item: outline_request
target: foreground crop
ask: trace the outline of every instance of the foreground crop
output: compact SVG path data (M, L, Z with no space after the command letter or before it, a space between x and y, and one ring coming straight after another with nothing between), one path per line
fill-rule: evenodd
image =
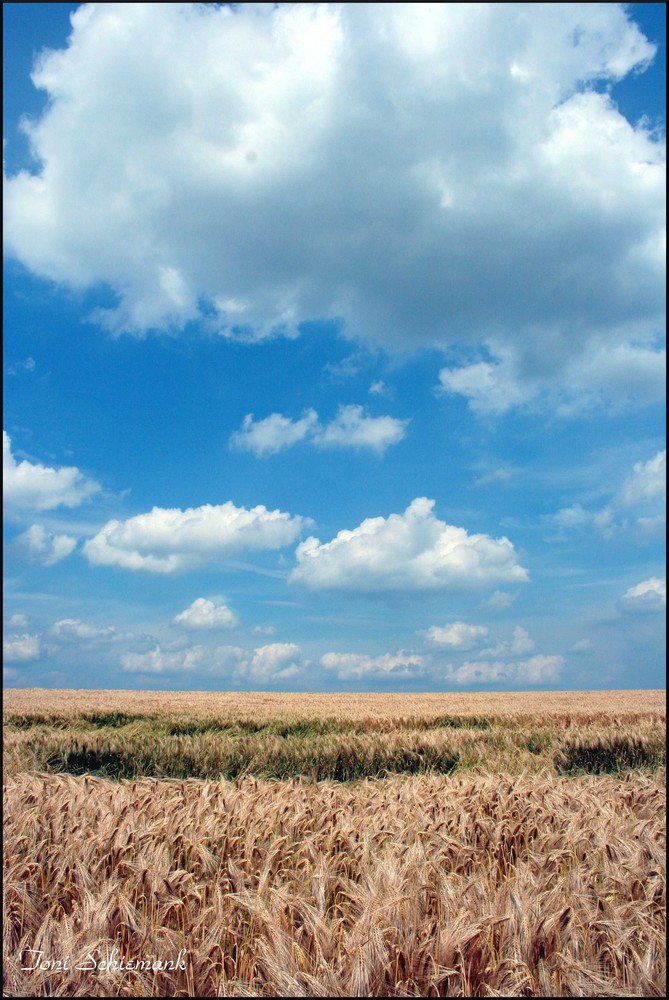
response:
M625 779L606 777L511 776L484 774L400 776L348 785L299 781L108 781L90 777L19 775L7 783L5 801L5 995L174 996L661 996L664 991L664 791L659 777L631 774ZM108 959L115 947L123 957L186 958L174 971L24 971L36 949L47 959L69 958L71 969L91 958Z

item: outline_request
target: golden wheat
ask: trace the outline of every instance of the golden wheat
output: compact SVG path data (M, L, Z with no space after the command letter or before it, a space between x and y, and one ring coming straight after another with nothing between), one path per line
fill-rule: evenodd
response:
M13 996L665 996L665 771L658 765L664 708L656 692L629 692L604 704L597 695L488 696L414 695L397 700L389 696L205 696L156 694L154 701L115 692L67 693L8 692L5 710L6 771L4 805L4 992ZM145 765L156 773L188 756L193 766L244 765L235 781L162 778L111 781L88 774L36 773L40 766L56 770L103 759L67 756L85 752L146 753ZM391 760L428 773L396 774L344 783L317 779L333 761L370 764ZM298 778L264 780L253 776L281 756L293 768L316 762ZM449 750L457 759L452 773L440 773L437 764Z
M93 778L21 776L8 782L5 799L5 989L13 996L44 995L58 987L61 995L108 996L273 996L563 996L664 995L664 878L663 787L656 778L519 778L480 774L457 777L430 775L354 783L160 781L152 779L116 784ZM49 959L68 959L71 968L116 949L124 956L188 957L177 971L27 971L37 950Z

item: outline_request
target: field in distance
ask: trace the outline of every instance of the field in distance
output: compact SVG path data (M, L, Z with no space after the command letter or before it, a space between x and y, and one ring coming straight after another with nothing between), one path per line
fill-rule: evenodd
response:
M17 690L4 692L4 996L664 996L666 992L665 773L666 752L664 691L503 694L239 694Z

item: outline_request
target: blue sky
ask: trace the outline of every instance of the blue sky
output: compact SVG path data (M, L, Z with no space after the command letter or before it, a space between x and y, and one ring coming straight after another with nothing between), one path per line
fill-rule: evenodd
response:
M665 536L665 8L664 4L356 5L4 4L4 401L5 685L189 690L500 690L664 688Z

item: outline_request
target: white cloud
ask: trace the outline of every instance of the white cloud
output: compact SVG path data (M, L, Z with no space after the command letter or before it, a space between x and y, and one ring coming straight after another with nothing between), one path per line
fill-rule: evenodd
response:
M323 655L321 659L321 664L325 669L335 671L339 680L345 680L359 678L382 678L397 679L414 677L423 673L425 662L423 657L401 650L394 654L388 653L376 656L369 656L362 654L329 652Z
M446 674L448 679L460 685L512 684L516 686L520 684L534 685L550 683L557 680L564 666L563 656L549 656L537 655L527 659L513 662L503 661L468 661L458 668L448 667Z
M130 673L155 674L167 674L196 673L203 676L222 676L230 680L267 684L292 678L300 674L308 665L298 645L290 643L274 643L248 650L235 646L208 646L198 644L184 648L166 648L157 643L153 648L145 652L128 652L121 657L122 671Z
M19 613L14 613L9 619L7 623L8 627L13 628L24 628L28 626L29 621L26 615Z
M610 347L595 343L574 352L571 358L561 357L566 345L550 341L562 341L562 334L541 337L540 341L545 351L545 365L541 364L540 358L531 356L530 347L524 347L524 356L518 349L494 340L487 340L488 352L494 356L493 362L481 361L459 367L447 367L440 371L438 392L448 395L460 395L466 398L471 411L482 417L499 416L518 406L550 406L552 412L562 416L568 416L594 407L607 406L620 409L638 403L646 404L663 401L666 391L666 353L661 347L613 343ZM560 379L556 381L555 372L560 367Z
M270 683L277 680L284 680L295 676L303 670L305 665L299 645L289 643L272 643L255 649L250 659L243 660L236 668L236 674L245 678L262 683Z
M589 638L585 638L580 640L573 644L570 648L570 652L577 653L582 653L587 652L592 649L592 642Z
M26 662L39 659L41 650L39 636L25 633L21 635L11 635L3 640L3 658L5 662Z
M521 655L531 652L535 647L534 641L530 636L527 630L517 624L514 628L511 640L504 640L498 643L493 647L481 651L481 656L485 656L499 658L503 658Z
M664 612L666 605L666 582L664 578L652 577L628 589L619 602L620 607L625 613L638 614Z
M101 489L100 485L87 478L75 467L52 468L25 460L17 462L12 453L10 437L3 430L3 466L4 498L8 509L41 511L55 508L59 506L73 507L78 506Z
M200 646L195 646L185 650L170 651L162 649L158 643L152 650L144 653L128 652L121 657L122 671L132 673L155 674L188 672L202 667L207 651L206 647Z
M295 542L306 520L277 510L270 511L261 505L248 510L229 501L221 505L205 505L184 510L154 507L149 513L137 515L125 521L111 520L91 539L84 544L83 553L93 565L113 565L133 570L168 573L197 566L209 560L227 556L244 550L264 550L281 548Z
M60 639L90 640L94 639L111 638L117 637L116 629L113 626L101 627L90 625L77 619L63 619L54 623L49 629L49 634Z
M198 318L228 336L264 337L274 332L292 333L307 319L338 318L349 335L388 347L488 343L492 356L441 376L445 390L464 393L476 408L493 413L539 397L540 386L564 380L570 395L646 398L657 391L658 356L653 345L664 324L664 141L644 124L629 124L607 95L592 88L643 69L655 53L622 4L239 4L84 4L74 12L68 49L41 53L32 78L48 97L44 113L24 124L38 167L7 178L5 194L7 250L35 273L80 289L107 283L118 295L118 306L96 315L111 331L179 327Z
M16 547L30 560L48 567L54 565L71 554L77 546L76 538L63 534L57 535L48 531L42 524L34 524L16 538Z
M429 642L435 645L461 650L469 650L480 643L483 638L488 635L488 628L481 626L469 625L463 622L457 621L441 627L433 626L428 629L425 634Z
M475 483L480 486L488 485L501 482L507 482L511 479L513 474L511 470L504 468L499 468L489 473L476 478Z
M29 355L28 357L7 366L7 374L11 376L15 376L25 372L32 373L36 367L35 359Z
M444 590L472 590L503 582L523 582L528 580L527 571L518 563L514 547L507 538L494 539L484 534L469 535L465 529L437 520L432 511L435 502L424 497L415 499L403 514L391 514L388 518L378 517L365 520L354 530L342 530L331 542L323 543L313 536L301 543L296 550L298 564L288 579L315 589L361 592Z
M650 501L658 501L663 503L666 497L666 448L646 462L639 462L634 465L633 471L624 483L620 497L621 503L627 507L635 507L643 505Z
M609 538L622 529L631 526L646 534L652 534L661 530L665 523L664 507L666 495L666 449L645 462L636 463L620 489L612 494L608 503L601 507L584 507L579 501L547 517L548 521L564 531L594 528L605 537Z
M277 630L275 626L269 625L255 625L251 630L253 634L267 636L271 636L275 635Z
M212 629L233 627L238 624L238 618L222 600L217 602L203 598L196 598L189 607L174 617L173 622L188 629Z
M231 447L251 451L260 457L274 454L307 438L320 447L340 447L369 448L381 454L391 445L400 441L405 435L409 421L396 419L389 416L373 417L366 415L362 407L358 405L339 406L338 414L330 423L323 425L319 424L318 415L313 409L307 410L298 421L293 421L277 412L260 421L254 421L253 414L246 414L241 429L234 433L230 440Z
M299 420L293 421L277 412L259 421L254 421L252 412L245 416L241 429L233 434L230 440L231 447L252 452L260 457L274 454L303 440L315 431L318 425L318 417L314 409L306 411Z
M391 445L395 444L404 438L409 421L396 419L389 416L373 417L365 415L363 408L358 405L340 406L336 417L320 431L315 440L321 447L346 447L369 448L381 454Z
M519 591L512 592L496 590L490 597L481 602L480 607L495 610L505 610L511 607L515 602L519 595Z

